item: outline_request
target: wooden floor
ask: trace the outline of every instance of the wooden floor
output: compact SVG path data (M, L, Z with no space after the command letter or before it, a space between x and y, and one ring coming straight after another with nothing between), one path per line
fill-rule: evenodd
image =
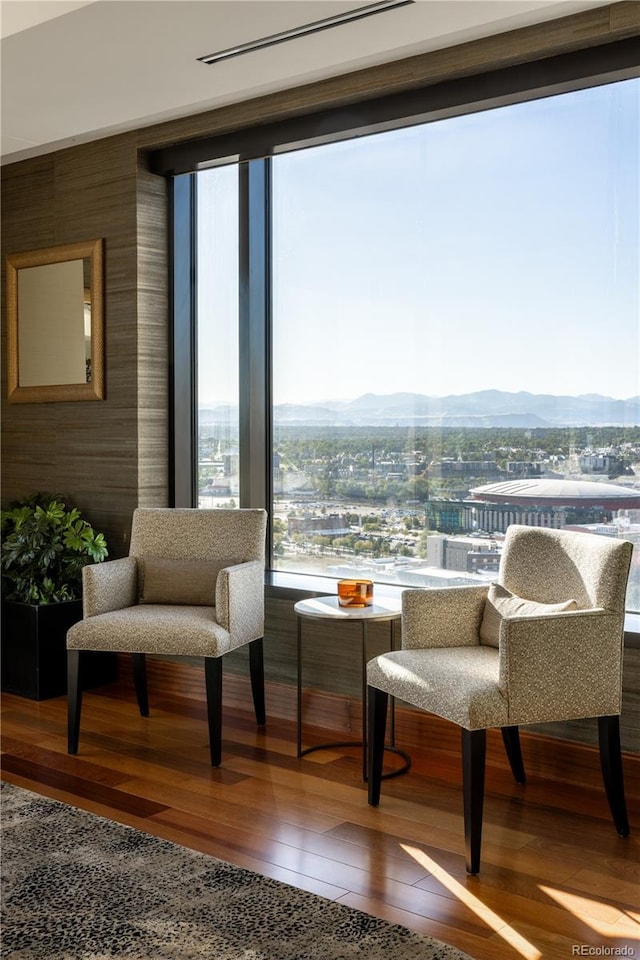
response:
M3 779L398 923L456 946L480 960L614 955L609 948L627 948L640 957L640 779L638 758L624 758L632 836L625 841L616 837L598 777L597 757L589 747L578 747L546 765L540 761L545 741L523 735L523 751L529 779L525 788L513 783L497 738L489 740L482 871L478 877L467 878L464 867L458 732L454 727L421 715L422 733L410 747L414 766L408 774L384 782L380 807L367 806L359 749L321 751L297 760L294 721L270 716L265 731L257 731L251 712L237 705L238 696L230 696L224 717L223 764L217 771L209 766L204 703L197 690L183 695L150 681L151 718L140 719L127 681L85 694L79 755L66 755L66 697L38 703L5 694L2 705ZM335 732L313 730L317 740L336 739Z

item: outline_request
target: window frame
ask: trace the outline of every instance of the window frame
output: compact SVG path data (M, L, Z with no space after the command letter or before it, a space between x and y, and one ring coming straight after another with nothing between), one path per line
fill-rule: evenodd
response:
M197 506L197 315L196 304L197 172L213 165L239 164L240 414L240 507L265 507L270 517L272 500L272 344L270 158L284 152L481 111L640 77L637 37L632 37L520 64L454 78L382 97L365 98L350 104L177 144L150 153L150 168L169 179L172 250L171 305L171 503L176 506ZM333 592L333 579L316 575L284 574L273 570L272 537L268 530L267 583L284 589L286 595ZM637 637L640 615L633 615L632 633Z
M486 70L420 86L415 89L369 98L365 94L347 105L318 110L289 118L241 128L224 134L189 140L153 151L149 156L150 171L168 177L194 172L212 165L263 159L284 152L494 108L615 82L640 76L640 64L637 37L608 41L567 53L548 56L507 67ZM452 72L457 69L452 59Z

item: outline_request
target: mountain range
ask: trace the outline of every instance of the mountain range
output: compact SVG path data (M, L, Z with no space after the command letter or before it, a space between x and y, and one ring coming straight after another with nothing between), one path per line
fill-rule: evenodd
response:
M334 400L305 404L279 404L274 407L274 424L336 426L394 426L489 427L530 428L594 426L640 426L640 396L624 400L593 394L577 396L563 396L494 390L485 390L466 394L435 397L412 393L395 393L388 395L368 393L350 401ZM222 418L226 419L231 411L229 405L213 404L200 410L201 422L214 422Z

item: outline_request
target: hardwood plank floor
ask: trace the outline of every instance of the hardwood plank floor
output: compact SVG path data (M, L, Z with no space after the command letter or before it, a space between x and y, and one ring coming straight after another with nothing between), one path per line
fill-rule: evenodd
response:
M361 775L361 756L358 748L335 749L296 759L294 721L269 714L266 730L258 730L237 682L226 680L222 767L210 768L203 694L196 682L185 697L162 667L150 683L151 717L141 719L128 681L85 693L79 754L72 758L66 754L66 698L36 702L4 694L2 704L2 775L5 780L86 809L439 938L482 960L509 960L515 958L562 960L594 950L627 948L640 957L640 757L624 757L632 837L621 840L610 821L594 750L546 744L554 759L541 761L546 743L523 733L523 748L529 783L523 788L513 782L496 736L489 739L482 869L478 878L465 873L458 730L430 717L427 734L416 715L398 719L398 742L409 749L414 763L409 774L384 782L380 807L369 808ZM305 744L336 739L336 732L305 727Z

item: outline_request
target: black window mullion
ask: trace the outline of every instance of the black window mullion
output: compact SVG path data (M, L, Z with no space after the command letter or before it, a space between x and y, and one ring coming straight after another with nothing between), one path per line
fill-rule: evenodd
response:
M172 422L170 432L171 441L170 502L173 506L191 507L197 505L198 420L197 413L197 308L197 253L196 249L197 211L196 196L197 174L190 174L172 178L172 198L171 261L173 265L171 297L172 309L172 327L170 349L172 372L170 379L172 393L170 406Z
M270 160L258 160L239 164L239 275L239 360L240 506L270 509L271 499L270 331L271 295Z

